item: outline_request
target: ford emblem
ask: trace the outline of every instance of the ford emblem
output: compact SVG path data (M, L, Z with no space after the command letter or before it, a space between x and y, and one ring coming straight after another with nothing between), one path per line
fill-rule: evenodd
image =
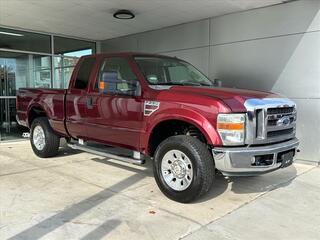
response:
M290 123L290 118L287 116L280 118L277 122L277 126L288 126Z

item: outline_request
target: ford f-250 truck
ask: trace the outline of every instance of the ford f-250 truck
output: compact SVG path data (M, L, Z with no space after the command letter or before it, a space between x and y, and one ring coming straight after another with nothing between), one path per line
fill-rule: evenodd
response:
M173 57L136 53L116 53L91 55L80 58L73 72L68 89L36 89L26 88L20 89L17 95L17 119L20 124L30 128L30 138L32 149L37 156L45 158L55 156L58 152L60 138L66 138L71 147L107 157L132 163L141 164L147 159L153 160L154 174L158 186L167 197L180 202L191 202L208 191L213 183L216 169L226 176L245 176L261 174L276 170L291 164L296 153L299 142L295 136L296 128L296 106L294 102L273 93L256 91L223 88L217 87L203 74L187 62ZM123 153L112 152L110 146L124 148Z

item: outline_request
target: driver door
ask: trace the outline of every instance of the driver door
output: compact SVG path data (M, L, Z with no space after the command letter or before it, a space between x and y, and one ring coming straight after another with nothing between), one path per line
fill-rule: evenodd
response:
M139 88L138 79L132 71L127 58L123 57L107 57L101 60L101 61L95 84L89 91L87 95L87 126L88 134L90 139L101 143L125 147L132 149L138 149L140 141L140 133L142 126L143 110L143 102L137 89L131 89L134 87Z

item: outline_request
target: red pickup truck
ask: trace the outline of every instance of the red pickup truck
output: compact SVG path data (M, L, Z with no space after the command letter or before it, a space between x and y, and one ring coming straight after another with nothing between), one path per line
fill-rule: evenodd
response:
M146 160L153 160L155 179L162 192L171 199L181 202L191 202L208 191L214 182L215 168L227 176L246 176L266 173L290 165L294 158L299 143L296 137L296 107L295 103L278 95L267 92L222 88L218 87L203 74L190 64L177 58L152 54L132 53L86 55L80 59L72 75L68 89L38 89L24 88L19 90L17 96L17 119L20 124L30 128L30 140L33 151L39 157L52 157L58 153L60 138L65 138L71 147L107 157L132 163L141 164ZM122 151L114 151L120 147Z

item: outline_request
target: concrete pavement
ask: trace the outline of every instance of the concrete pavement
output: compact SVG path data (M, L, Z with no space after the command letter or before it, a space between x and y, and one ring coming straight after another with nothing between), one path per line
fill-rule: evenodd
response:
M194 204L180 204L167 199L158 189L153 178L151 163L141 166L127 164L68 149L61 149L59 157L47 159L37 158L32 152L29 142L0 143L0 239L139 239L298 239L319 239L320 233L320 211L318 207L320 196L320 169L314 166L295 164L288 168L258 177L242 178L226 178L217 175L215 183L209 194Z

